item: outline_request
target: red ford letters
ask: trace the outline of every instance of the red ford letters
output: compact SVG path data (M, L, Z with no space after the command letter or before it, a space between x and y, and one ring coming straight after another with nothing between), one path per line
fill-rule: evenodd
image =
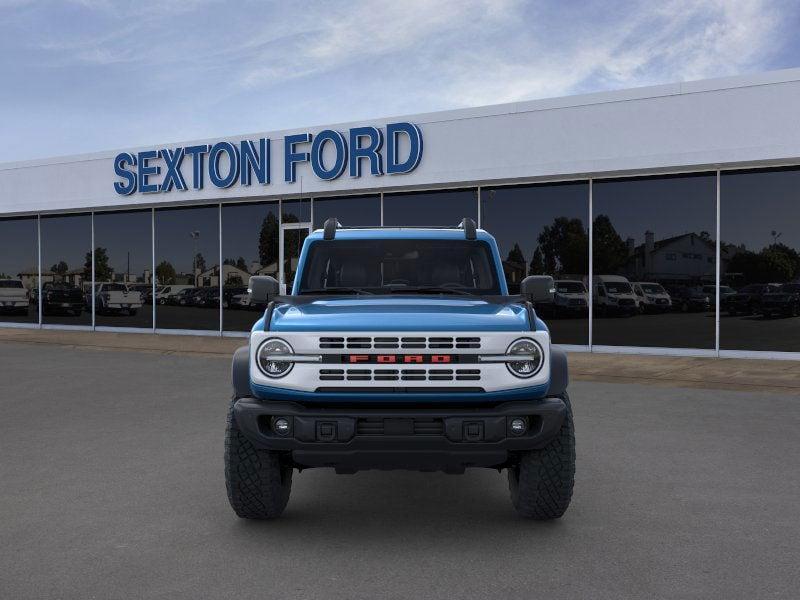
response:
M438 364L444 364L451 363L452 359L451 355L436 354L394 355L376 355L358 354L348 356L348 362L352 364L359 363L399 364L423 364L427 363Z

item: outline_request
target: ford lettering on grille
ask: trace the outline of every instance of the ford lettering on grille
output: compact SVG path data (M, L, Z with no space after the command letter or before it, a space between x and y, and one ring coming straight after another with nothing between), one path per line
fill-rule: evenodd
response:
M447 364L455 362L453 355L445 354L352 354L343 356L343 362L350 364L368 364L372 363L381 364Z

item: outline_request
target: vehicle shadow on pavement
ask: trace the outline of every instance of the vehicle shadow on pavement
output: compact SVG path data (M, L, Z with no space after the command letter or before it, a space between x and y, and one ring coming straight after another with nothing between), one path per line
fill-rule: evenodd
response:
M327 539L333 536L342 541L362 541L366 538L386 537L388 531L402 531L403 537L423 539L433 534L459 537L484 536L489 532L493 535L526 529L555 530L569 519L570 511L561 521L537 522L518 517L509 499L506 473L485 469L472 469L461 475L396 471L368 471L350 475L337 475L329 470L308 470L295 475L292 497L284 515L275 521L239 521L235 534L252 538L262 536L272 544L284 533L294 538L300 533L307 538Z

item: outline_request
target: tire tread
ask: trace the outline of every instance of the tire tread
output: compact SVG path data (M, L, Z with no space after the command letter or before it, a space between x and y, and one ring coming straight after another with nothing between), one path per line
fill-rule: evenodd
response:
M287 505L291 489L292 477L292 467L282 464L279 453L257 449L243 434L237 425L233 409L236 399L230 401L227 419L225 442L225 475L227 494L232 508L239 517L250 519L271 519L280 516Z
M519 464L508 470L509 489L513 506L520 515L536 520L547 520L559 518L565 513L571 501L574 486L575 464L575 436L572 409L566 392L562 397L566 402L567 408L566 416L556 437L542 449L529 451L521 454Z

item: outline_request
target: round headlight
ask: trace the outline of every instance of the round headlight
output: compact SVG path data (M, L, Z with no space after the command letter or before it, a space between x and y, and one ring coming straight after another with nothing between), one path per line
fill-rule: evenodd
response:
M543 352L541 346L534 340L527 338L523 338L515 341L509 346L506 353L510 355L518 354L531 356L526 360L507 362L507 367L512 374L521 378L528 378L538 373L542 367L544 360Z
M273 378L279 378L285 376L292 369L293 363L288 361L268 360L267 357L271 355L293 354L293 350L287 342L277 338L269 339L262 343L257 352L257 362L260 369L266 376Z

